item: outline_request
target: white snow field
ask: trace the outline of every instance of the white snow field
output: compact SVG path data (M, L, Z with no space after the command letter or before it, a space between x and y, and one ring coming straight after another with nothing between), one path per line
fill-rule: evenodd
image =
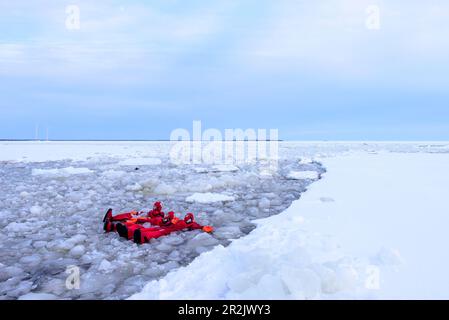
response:
M306 299L449 298L449 257L448 244L449 142L279 142L279 169L269 174L257 163L231 166L173 165L166 160L171 144L167 142L0 142L0 228L0 299L59 299L63 298L138 299L253 299ZM107 208L114 208L115 212L149 208L155 200L162 200L166 208L181 213L193 211L200 223L213 225L217 230L211 235L197 231L176 233L140 246L111 234L103 234L101 220ZM80 267L80 289L68 290L65 285L66 269L71 266Z
M378 154L359 153L326 159L322 161L327 170L324 179L311 186L309 191L298 203L298 212L304 213L304 228L334 235L345 252L367 260L371 264L380 267L380 287L375 296L386 299L449 299L449 251L446 247L449 243L449 154L429 154L415 153L411 154L378 152Z
M133 295L131 299L300 299L335 298L358 299L449 299L449 250L447 250L449 217L449 154L366 152L355 152L321 159L327 170L323 179L311 185L306 193L281 214L258 221L256 229L247 236L234 241L226 248L220 246L202 255L186 267L172 272L160 280L149 283L141 293Z

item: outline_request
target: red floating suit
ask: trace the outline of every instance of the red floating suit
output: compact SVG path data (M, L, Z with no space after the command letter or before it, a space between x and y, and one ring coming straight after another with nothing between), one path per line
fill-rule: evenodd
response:
M134 232L138 229L154 229L158 230L158 227L170 226L171 222L175 217L174 212L169 212L166 217L156 216L152 218L148 218L140 217L131 219L123 222L117 223L116 229L120 236L128 239L129 240L133 240ZM144 223L148 223L156 227L152 228L145 228Z
M112 209L109 209L103 219L105 232L116 231L120 234L119 235L140 244L147 242L151 239L155 239L169 234L176 231L200 229L206 232L212 232L213 228L210 226L202 226L194 221L194 217L192 213L188 213L182 221L176 217L173 211L169 212L165 216L162 210L162 206L160 202L155 202L152 210L148 212L146 216L138 216L143 213L141 212L132 211L127 213L122 213L115 216L112 215ZM145 227L144 224L149 224L153 227Z
M136 223L149 223L153 225L159 225L160 221L164 218L164 214L162 211L162 206L160 202L155 202L152 210L148 212L146 217L138 216L144 212L133 211L112 216L112 209L108 210L103 219L104 225L104 231L108 232L117 230L117 226L121 223L133 222Z
M162 226L158 228L139 228L134 231L133 239L135 243L144 243L149 241L169 234L173 232L180 231L186 229L191 230L200 229L207 232L212 232L213 228L209 226L202 226L194 221L194 217L192 213L188 213L182 221L176 218L173 218L168 226Z

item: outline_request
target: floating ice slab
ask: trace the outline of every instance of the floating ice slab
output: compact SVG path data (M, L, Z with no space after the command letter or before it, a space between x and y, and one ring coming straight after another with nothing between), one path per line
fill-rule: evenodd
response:
M32 171L32 175L37 176L47 176L64 177L72 175L83 174L89 174L95 172L87 168L83 168L65 167L67 168L53 169L33 169Z
M224 164L220 165L214 165L213 168L215 171L224 172L234 172L239 170L239 168L233 165L229 165Z
M119 165L124 166L134 166L153 165L159 165L163 162L158 158L129 158L131 159L124 160L120 162L119 161Z
M194 168L195 172L199 173L218 172L234 172L239 171L239 168L233 165L225 164L221 164L219 165L215 165L211 167L198 167Z
M313 159L311 158L304 157L306 158L301 158L299 161L300 164L308 164L313 163Z
M18 300L57 300L57 296L51 294L43 293L28 293L24 295L23 295L18 298Z
M209 172L208 168L202 167L198 167L194 168L194 171L197 173L205 173Z
M219 202L226 201L234 201L235 197L222 194L214 193L196 193L191 196L187 197L186 200L188 202L209 203Z
M290 179L300 180L305 179L309 179L313 180L318 179L319 176L317 172L315 171L292 171L286 176Z

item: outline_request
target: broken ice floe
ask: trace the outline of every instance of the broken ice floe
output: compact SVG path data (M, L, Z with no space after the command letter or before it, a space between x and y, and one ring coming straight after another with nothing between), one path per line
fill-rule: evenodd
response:
M194 194L186 198L187 203L188 202L209 203L219 202L232 201L236 200L235 199L235 197L223 194L213 193L194 193Z
M131 158L129 159L124 160L120 162L119 161L119 165L124 166L152 166L159 165L162 163L161 159L157 158Z
M67 177L71 175L85 174L89 174L94 172L93 171L87 168L83 168L65 167L67 168L55 169L33 169L32 171L32 175L37 176L59 177Z
M279 161L279 171L273 170L269 176L263 176L257 164L234 166L204 166L205 171L195 170L195 166L186 165L174 166L168 161L130 160L124 163L123 158L106 157L81 161L64 160L38 163L0 162L0 184L1 190L0 227L5 231L0 234L0 294L5 299L44 297L92 299L97 298L117 299L126 297L141 290L145 284L191 262L200 254L220 245L228 245L231 240L240 238L256 228L252 220L280 213L288 207L292 201L298 198L312 180L287 180L283 170L315 170L321 173L325 170L318 164L301 165L295 159ZM213 225L216 231L211 235L196 231L175 233L140 246L120 238L115 233L103 234L101 220L106 210L111 207L115 213L132 210L149 210L155 200L162 200L165 210L173 210L181 217L188 212L193 212L199 223ZM69 265L79 267L81 286L80 290L67 290L65 282ZM139 170L134 170L137 165L141 166Z
M300 180L301 179L310 179L315 180L313 179L318 179L319 175L320 174L315 171L291 171L287 176L287 178L292 179Z

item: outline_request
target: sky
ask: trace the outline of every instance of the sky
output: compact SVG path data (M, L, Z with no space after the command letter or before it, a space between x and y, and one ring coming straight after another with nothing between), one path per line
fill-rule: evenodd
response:
M34 139L38 128L38 138L63 139L136 139L140 140L169 139L171 132L179 127L192 131L192 121L199 120L204 129L278 129L280 138L287 140L449 140L449 2L445 0L320 0L312 1L290 0L216 0L98 1L0 0L0 139Z

